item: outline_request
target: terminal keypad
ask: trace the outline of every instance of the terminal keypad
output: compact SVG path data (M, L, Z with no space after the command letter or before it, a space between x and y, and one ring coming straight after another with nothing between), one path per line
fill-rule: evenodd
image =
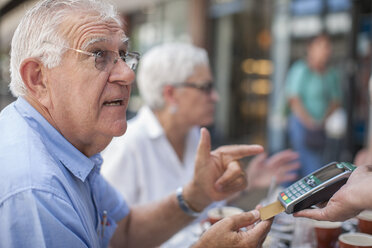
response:
M299 181L293 184L284 190L280 195L281 198L287 203L288 203L294 200L312 189L315 182L309 181L308 178L306 178L304 179Z

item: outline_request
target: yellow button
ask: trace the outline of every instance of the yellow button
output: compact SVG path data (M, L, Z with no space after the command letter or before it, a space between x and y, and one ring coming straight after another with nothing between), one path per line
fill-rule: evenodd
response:
M285 194L282 198L283 200L287 200L288 198Z

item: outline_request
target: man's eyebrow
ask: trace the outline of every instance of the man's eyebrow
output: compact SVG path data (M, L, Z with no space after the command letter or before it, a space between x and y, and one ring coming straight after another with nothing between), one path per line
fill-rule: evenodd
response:
M95 37L97 38L93 38L91 39L87 42L82 45L81 49L84 50L90 46L90 45L100 42L107 42L108 40L107 38L103 37Z
M107 42L111 40L106 37L96 37L91 39L87 42L83 44L81 48L82 50L86 49L93 44L101 42ZM121 42L126 46L130 45L129 44L129 38L127 37L123 37L122 39L121 37Z
M123 37L121 40L122 43L126 45L129 45L129 38L127 37Z

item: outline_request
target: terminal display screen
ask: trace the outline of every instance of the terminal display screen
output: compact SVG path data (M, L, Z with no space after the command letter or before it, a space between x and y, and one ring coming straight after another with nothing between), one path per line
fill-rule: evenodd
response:
M345 170L346 169L342 167L340 168L337 163L335 163L313 174L316 178L322 182L324 182L344 172Z

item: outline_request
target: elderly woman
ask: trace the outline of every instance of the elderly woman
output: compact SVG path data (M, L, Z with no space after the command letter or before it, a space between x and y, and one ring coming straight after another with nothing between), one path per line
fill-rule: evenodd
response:
M169 44L156 47L143 56L142 61L138 69L138 84L141 95L146 105L141 108L137 116L128 122L128 130L126 135L115 139L104 152L105 164L102 169L103 174L123 195L129 204L140 204L160 199L169 193L174 192L176 188L185 184L192 178L195 155L199 139L199 126L205 126L213 124L215 105L218 99L218 94L213 87L212 78L207 55L204 50L185 44Z
M173 43L158 46L152 49L144 55L139 66L137 79L140 93L146 105L141 108L137 116L128 122L128 130L124 136L114 139L103 154L105 162L102 168L102 173L107 180L122 193L129 204L142 204L160 199L190 181L194 172L194 161L199 138L200 127L213 124L214 120L215 104L220 98L214 87L213 80L206 51L188 44ZM297 162L291 162L297 158L297 154L291 151L283 151L266 160L266 154L261 154L252 161L248 171L249 188L268 186L272 177L276 175L277 183L294 179L295 175L288 172L299 167Z

